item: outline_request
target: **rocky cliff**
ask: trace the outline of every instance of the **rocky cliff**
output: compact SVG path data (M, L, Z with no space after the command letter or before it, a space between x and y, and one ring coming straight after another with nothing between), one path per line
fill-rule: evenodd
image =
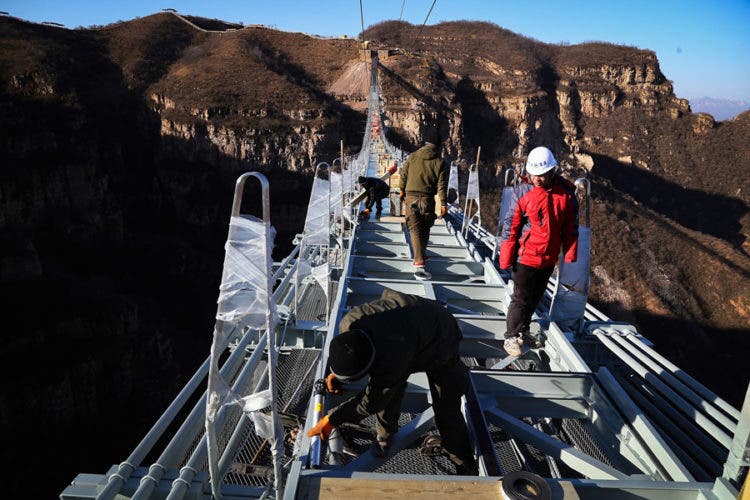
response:
M272 221L278 230L277 257L287 254L292 236L301 229L314 164L337 157L340 139L354 152L361 141L368 72L355 41L322 38L255 27L210 33L167 13L96 29L68 31L0 17L0 290L4 311L3 377L16 382L0 395L0 423L15 430L10 443L15 464L31 471L40 460L50 464L73 448L75 470L103 471L109 461L122 460L207 352L234 179L248 169L261 169L271 178ZM746 351L750 318L749 201L750 113L717 125L710 115L691 113L686 101L675 96L652 51L597 43L572 46L546 45L485 23L446 23L424 28L392 22L371 27L365 34L374 47L400 48L378 66L390 135L408 151L416 147L426 123L438 121L446 139L446 152L466 163L481 145L484 220L495 222L503 169L522 163L522 155L540 143L553 148L571 176L588 175L593 185L593 298L612 316L635 322L662 352L738 405L748 377L738 355ZM59 492L75 473L71 468L52 478L46 496ZM42 444L40 424L56 437ZM250 191L246 210L257 212ZM111 437L117 423L120 440ZM21 476L9 488L20 488Z

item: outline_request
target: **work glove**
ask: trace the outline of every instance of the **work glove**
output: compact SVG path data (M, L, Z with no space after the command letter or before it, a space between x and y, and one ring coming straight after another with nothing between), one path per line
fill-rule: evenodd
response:
M330 424L328 415L326 415L312 428L308 431L307 436L312 437L318 436L322 441L326 441L330 435L334 427Z
M406 197L406 195L405 191L401 191L399 194L399 200L403 203Z
M442 205L440 209L440 217L443 218L447 215L447 207L446 205Z
M327 376L326 381L326 388L329 393L334 394L341 394L343 384L335 377L333 373L332 373Z
M368 219L370 214L370 209L363 209L359 214L359 218L365 220L363 219Z

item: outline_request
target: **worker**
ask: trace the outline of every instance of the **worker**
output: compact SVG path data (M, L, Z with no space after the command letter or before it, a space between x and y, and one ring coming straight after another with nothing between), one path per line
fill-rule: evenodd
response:
M459 475L477 475L478 471L467 427L461 411L461 398L468 388L468 373L459 356L459 345L462 335L455 318L439 302L385 288L380 299L353 308L340 322L339 333L330 343L329 358L330 375L326 378L328 390L335 393L340 390L341 384L355 381L369 374L368 384L361 392L333 409L308 432L308 436L319 436L325 441L334 427L346 423L356 423L370 415L376 415L376 441L373 445L373 452L382 458L388 454L391 438L397 432L400 412L408 377L413 373L426 372L431 394L436 426L441 436L442 447L456 466Z
M390 188L388 184L379 178L359 176L358 183L362 189L366 191L367 195L365 202L365 208L359 215L361 219L368 219L373 205L376 205L376 218L380 218L382 211L382 199L388 197L390 192Z
M500 246L499 265L502 270L512 268L513 292L508 309L504 348L509 355L518 356L522 354L522 346L541 347L541 341L530 332L531 317L543 295L562 248L565 262L575 262L577 257L578 228L577 224L578 206L573 185L557 173L557 162L549 149L543 146L532 149L528 157L525 169L529 177L523 176L520 183L512 191L509 207L504 219Z
M444 217L447 213L446 194L448 175L448 165L440 156L441 139L438 130L430 127L424 134L424 146L408 156L400 175L400 199L405 210L406 220L410 235L415 271L415 277L419 279L428 279L432 276L425 271L426 251L429 238L430 230L435 220L435 194L438 198L440 203L440 216Z

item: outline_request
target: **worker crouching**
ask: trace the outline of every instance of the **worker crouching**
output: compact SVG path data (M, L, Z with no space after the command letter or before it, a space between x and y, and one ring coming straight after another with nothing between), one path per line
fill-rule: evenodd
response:
M346 423L356 423L370 415L376 415L377 440L373 452L381 457L388 454L391 437L398 431L398 422L408 377L413 373L426 372L431 393L436 426L442 438L442 446L461 475L477 475L478 471L467 427L461 411L461 397L467 391L469 382L467 370L459 356L459 345L462 335L455 318L436 301L385 289L380 299L353 308L340 322L338 335L330 342L329 365L331 373L326 380L330 389L336 390L338 384L355 381L369 374L369 382L363 391L331 410L308 434L326 439L334 427Z

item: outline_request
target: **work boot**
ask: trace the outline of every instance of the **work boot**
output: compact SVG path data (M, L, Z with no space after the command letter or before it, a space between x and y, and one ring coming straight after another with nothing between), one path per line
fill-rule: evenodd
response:
M503 347L508 355L517 357L521 355L522 351L523 339L518 336L507 338L504 340Z
M475 460L471 462L465 462L462 464L456 464L456 474L464 476L479 476L478 466Z
M540 338L536 335L528 331L524 331L526 332L522 332L521 337L525 345L531 348L541 348L543 344L542 343Z
M375 215L375 219L378 220L381 218L382 211L381 213L381 211L377 211Z
M387 456L390 450L390 446L391 440L389 437L377 436L376 440L373 443L372 447L374 455L379 458L383 458Z
M434 435L429 435L423 440L422 444L419 449L421 454L428 457L435 457L441 455L443 451L442 445L442 441L440 436Z
M420 263L415 262L414 265L415 270L414 275L417 280L423 281L430 280L433 276L425 270L424 262L418 262Z

